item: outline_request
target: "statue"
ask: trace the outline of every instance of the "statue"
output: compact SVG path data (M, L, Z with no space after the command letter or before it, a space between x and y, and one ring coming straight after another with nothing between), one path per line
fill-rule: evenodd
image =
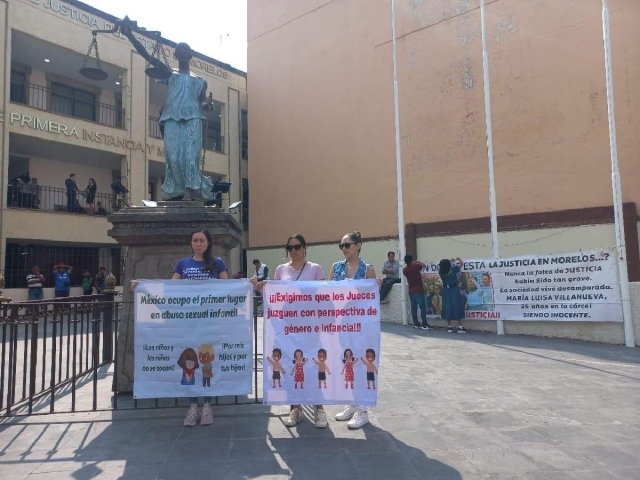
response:
M200 169L200 161L203 144L203 122L206 118L201 106L206 103L207 84L205 80L190 73L190 61L194 53L187 43L179 43L175 49L174 56L178 61L179 67L177 72L147 51L133 33L138 24L127 17L115 24L111 32L119 30L132 44L136 51L152 66L146 71L155 70L155 77L169 79L169 90L167 99L159 120L161 133L164 139L165 151L165 179L161 189L163 199L170 200L182 196L182 200L213 200L214 196L212 191L213 183L210 177L203 175ZM103 31L93 31L95 43L95 34ZM96 56L100 67L96 44Z

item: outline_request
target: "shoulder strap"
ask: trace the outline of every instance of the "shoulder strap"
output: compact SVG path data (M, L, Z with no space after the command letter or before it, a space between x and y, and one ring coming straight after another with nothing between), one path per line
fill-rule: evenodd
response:
M306 261L303 265L303 266L300 271L295 281L299 281L298 280L300 277L303 271L307 264L307 263Z

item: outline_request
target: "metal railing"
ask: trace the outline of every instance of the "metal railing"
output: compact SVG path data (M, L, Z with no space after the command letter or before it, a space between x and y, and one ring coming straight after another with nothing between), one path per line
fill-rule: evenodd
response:
M155 138L162 139L162 137L160 129L159 119L160 118L156 117L149 116L148 121L149 119L149 136Z
M53 211L65 213L100 215L104 216L108 215L112 208L112 204L114 200L114 195L105 193L96 193L92 204L87 203L87 195L83 193L68 197L66 188L62 188L28 184L19 184L15 185L11 184L8 190L8 207Z
M34 108L76 118L116 128L125 128L125 109L95 101L89 102L57 93L50 89L39 85L15 82L10 83L10 102L27 105Z
M162 408L184 406L186 399L172 398L133 400L118 392L119 352L118 334L124 308L132 308L131 304L116 301L113 294L0 304L0 417L22 415L92 411L111 409ZM262 308L258 301L254 301L253 330L253 394L245 397L214 397L213 405L238 405L259 403L258 390L259 373L263 367L263 355L258 352L258 315ZM105 398L99 395L99 380L110 382L111 399L107 408L103 408ZM85 402L90 387L90 403ZM109 368L113 370L108 376L103 373Z
M204 150L215 151L219 153L225 153L224 148L224 136L217 134L213 134L209 133L208 135L204 137Z

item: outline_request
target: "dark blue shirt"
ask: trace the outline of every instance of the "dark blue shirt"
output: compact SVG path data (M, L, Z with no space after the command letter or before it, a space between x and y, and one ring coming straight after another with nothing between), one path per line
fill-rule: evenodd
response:
M55 290L60 291L70 290L70 276L69 272L61 272L54 272L55 282Z
M228 269L226 265L222 259L217 257L214 258L216 265L216 271L211 271L203 272L202 269L205 265L205 261L197 261L192 258L194 257L188 257L180 260L176 265L173 272L180 274L182 279L202 280L209 279L215 279L219 278L219 273L227 271Z
M76 181L68 177L65 181L65 185L67 189L67 195L74 195L77 189L77 185Z

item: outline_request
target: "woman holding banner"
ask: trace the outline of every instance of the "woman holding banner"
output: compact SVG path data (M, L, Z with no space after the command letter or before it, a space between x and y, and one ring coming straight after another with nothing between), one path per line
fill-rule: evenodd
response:
M318 264L306 260L307 244L304 236L300 234L293 234L288 239L285 248L285 258L289 257L290 261L277 267L274 276L274 280L295 281L320 281L325 280L325 276L322 267ZM289 417L284 420L284 424L289 427L293 427L303 420L302 405L291 405ZM318 428L324 428L328 426L326 415L323 405L316 405L316 411L315 426ZM262 293L264 282L258 282L257 277L255 275L251 280L258 292Z
M196 280L221 279L228 279L227 266L221 258L214 257L212 253L212 239L210 233L204 229L192 233L190 244L194 255L179 260L174 269L172 280L179 280L183 279ZM198 407L197 398L189 397L190 407L184 420L184 426L194 426L200 417L200 425L209 425L213 423L211 404L212 397L205 397L201 415ZM138 282L137 280L131 280L131 287L134 291Z
M359 231L355 231L345 234L338 246L346 259L333 263L328 279L337 281L348 280L376 279L375 268L360 258L360 253L362 246L362 237ZM334 417L339 421L348 421L347 428L354 429L358 429L369 423L367 407L359 405L347 405L343 410ZM378 279L379 286L383 282Z

